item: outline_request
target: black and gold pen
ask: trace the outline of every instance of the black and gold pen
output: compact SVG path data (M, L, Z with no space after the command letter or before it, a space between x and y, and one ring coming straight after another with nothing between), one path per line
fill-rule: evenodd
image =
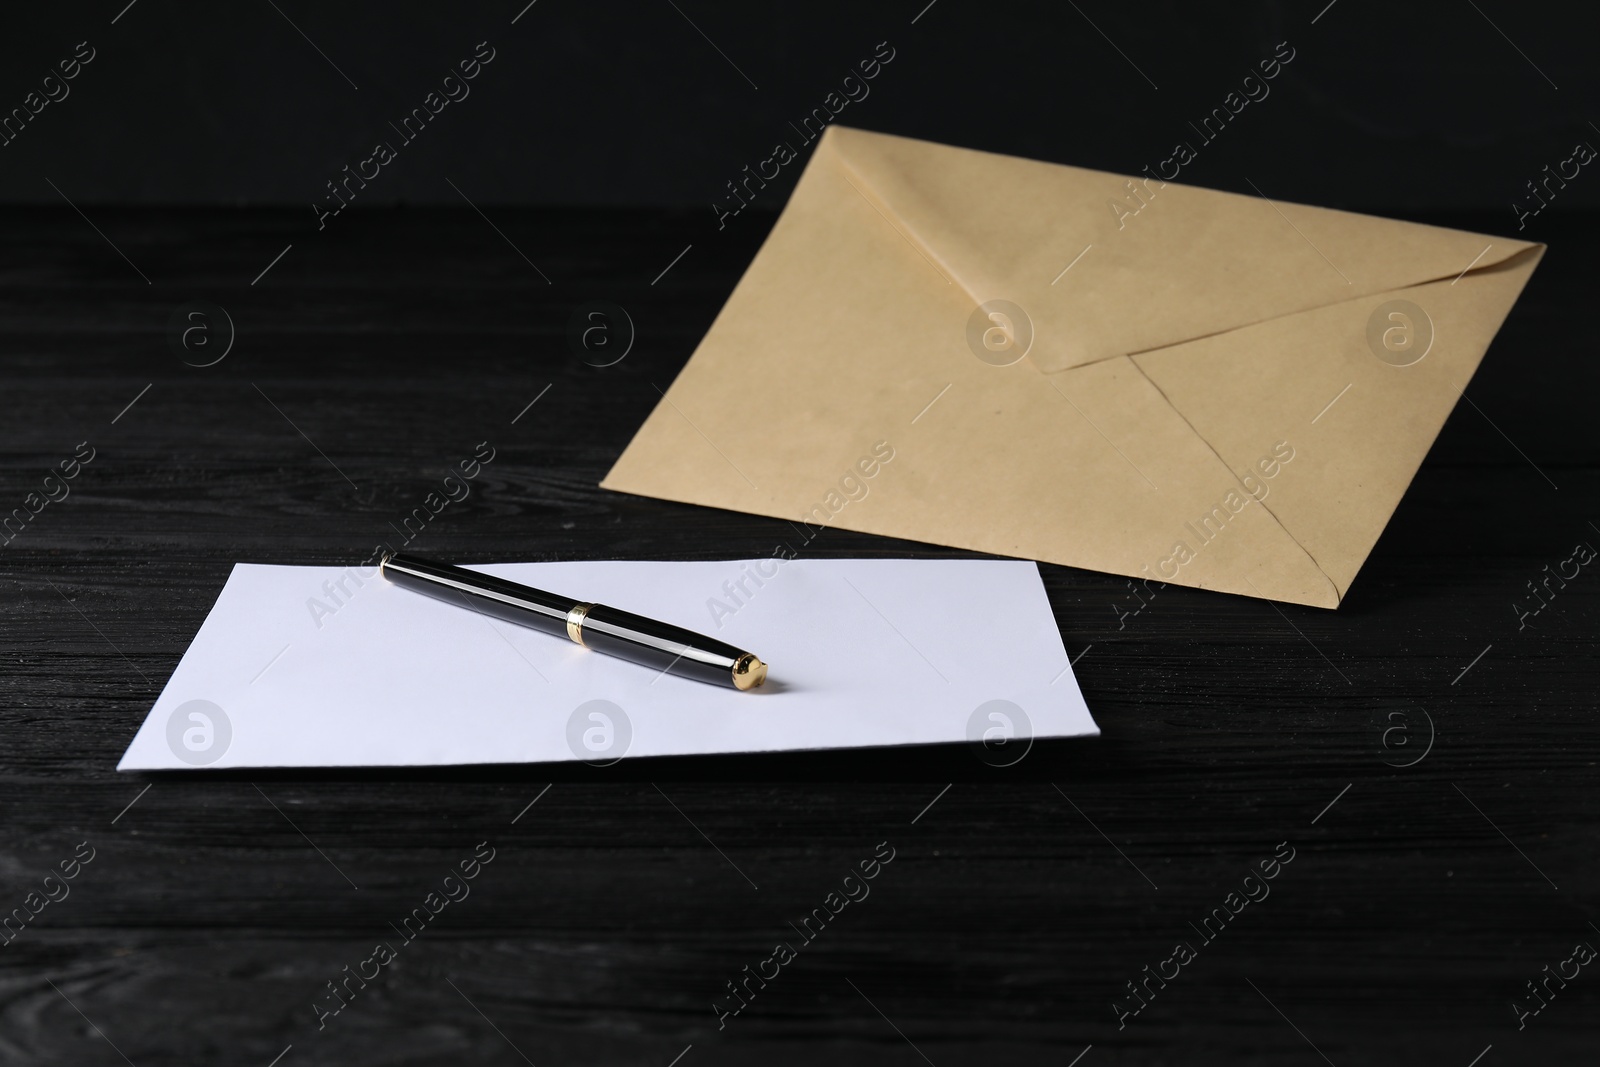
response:
M689 630L602 605L578 601L471 570L405 555L390 554L379 563L383 576L399 586L555 636L565 636L581 646L671 674L746 691L763 685L769 668L757 656Z

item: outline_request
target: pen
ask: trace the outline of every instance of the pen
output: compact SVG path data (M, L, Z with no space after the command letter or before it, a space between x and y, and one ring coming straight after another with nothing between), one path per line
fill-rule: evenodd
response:
M471 570L406 555L387 554L380 563L381 574L396 585L549 634L567 637L582 647L676 675L744 691L763 685L769 667L753 654L686 629L602 605L583 602Z

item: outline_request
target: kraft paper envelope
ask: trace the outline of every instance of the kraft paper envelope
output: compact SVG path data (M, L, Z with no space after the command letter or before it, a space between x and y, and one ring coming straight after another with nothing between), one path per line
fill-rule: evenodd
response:
M791 519L807 536L831 526L1327 608L1339 604L1542 253L1542 245L1050 164L835 127L821 140L782 216L698 349L602 484L610 489Z

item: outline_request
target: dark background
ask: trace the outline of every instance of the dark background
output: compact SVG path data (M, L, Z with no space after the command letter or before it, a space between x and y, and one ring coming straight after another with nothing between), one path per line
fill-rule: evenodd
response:
M1495 1L1394 4L1363 0L1305 3L965 3L746 5L718 2L517 2L489 5L244 3L212 4L141 0L110 25L127 0L11 12L0 46L0 107L15 107L57 61L86 39L98 57L16 142L0 150L0 201L60 203L45 175L79 203L290 204L307 210L342 167L364 157L481 40L495 48L496 60L362 196L361 204L460 204L446 177L479 204L708 206L745 164L753 165L883 40L896 57L838 120L869 129L1132 174L1170 154L1171 145L1285 40L1296 58L1184 176L1189 183L1247 191L1246 177L1282 199L1358 209L1496 208L1515 223L1510 205L1544 166L1568 157L1576 140L1594 138L1598 10L1592 5ZM1556 211L1597 202L1596 183L1577 181L1561 194Z
M784 188L719 231L709 203L884 39L898 52L841 122L1042 159L1137 172L1286 39L1297 57L1189 169L1191 182L1512 235L1522 184L1594 140L1593 16L1561 4L1144 4L741 7L703 3L505 7L188 5L143 0L10 14L0 42L6 108L84 39L98 56L0 157L0 488L8 511L84 439L97 459L0 554L0 915L87 840L96 859L0 953L0 1062L63 1064L629 1063L1122 1064L1550 1064L1593 1058L1600 980L1588 967L1520 1031L1509 1004L1583 940L1598 946L1595 692L1600 579L1587 568L1522 627L1529 589L1581 542L1600 545L1592 317L1598 179L1585 171L1519 235L1550 242L1548 253L1342 606L1331 612L1172 587L1130 618L1124 578L1042 566L1064 642L1103 737L1039 743L1015 767L992 769L963 747L411 772L117 775L113 767L237 562L349 563L481 440L499 450L469 499L434 521L417 551L465 562L619 557L711 559L766 555L788 527L769 519L604 493L596 485L692 351L771 225ZM498 56L347 212L319 232L310 203L482 39ZM710 1004L884 840L897 859L747 1010L720 1030ZM312 1004L483 840L497 858L381 978L319 1031ZM594 298L620 302L639 326L635 350L613 368L588 367L566 340L572 308ZM228 309L237 344L215 367L187 366L167 327L174 311L200 299ZM1297 858L1211 945L1190 930L1283 841ZM1111 1003L1183 939L1201 955L1122 1031ZM812 543L818 556L963 554L834 530Z

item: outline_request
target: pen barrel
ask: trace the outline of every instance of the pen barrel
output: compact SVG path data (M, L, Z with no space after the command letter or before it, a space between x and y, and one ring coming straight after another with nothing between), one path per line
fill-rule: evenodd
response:
M588 648L669 674L732 688L739 688L735 681L735 667L747 652L685 629L597 603L588 609L581 624L582 643Z
M767 668L757 656L683 628L603 605L584 603L476 571L396 553L381 562L382 574L396 585L481 614L571 640L589 649L672 675L740 690L756 688L766 681Z
M447 603L565 639L568 634L566 622L567 615L577 602L479 572L409 556L393 555L382 563L382 572L388 580L401 587L433 597Z

